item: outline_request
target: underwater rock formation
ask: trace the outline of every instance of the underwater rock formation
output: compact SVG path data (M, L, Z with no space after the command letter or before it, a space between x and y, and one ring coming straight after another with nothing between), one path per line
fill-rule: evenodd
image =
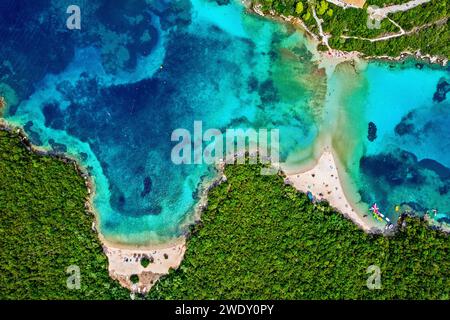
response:
M446 95L450 90L450 83L449 83L444 79L440 79L439 83L438 83L436 91L433 96L433 101L440 103L446 99Z
M369 122L368 127L368 140L372 142L373 141L377 138L377 128L374 122Z

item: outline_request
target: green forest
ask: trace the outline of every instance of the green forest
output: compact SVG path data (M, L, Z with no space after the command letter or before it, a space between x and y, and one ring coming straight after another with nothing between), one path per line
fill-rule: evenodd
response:
M27 150L16 133L0 130L0 291L0 299L129 299L129 292L109 277L107 269L107 260L96 234L91 228L94 217L86 213L84 205L87 194L84 180L77 172L73 163L67 163L53 157L38 155ZM67 286L68 278L74 274L70 266L78 266L80 271L80 290L73 286L75 282L69 281L71 289Z
M368 235L324 203L314 205L302 194L285 184L281 176L260 176L261 165L230 165L225 168L226 181L210 191L208 208L203 214L201 223L192 227L185 259L180 268L162 279L148 294L148 299L450 299L450 240L446 234L428 227L426 223L415 218L405 218L395 236ZM87 194L85 184L72 163L48 156L38 155L27 150L16 133L0 130L0 274L0 299L129 299L129 292L108 277L107 262L96 234L90 227L94 217L85 212L84 204ZM80 290L67 288L67 267L77 265L82 273ZM369 290L365 284L371 274L366 272L370 265L379 266L381 273L381 289Z
M370 56L388 55L394 57L405 51L413 52L420 50L422 54L430 54L450 58L450 48L447 43L450 38L449 18L450 1L434 0L404 12L393 13L388 16L407 32L424 25L430 25L416 32L403 36L382 41L371 42L363 39L345 39L340 36L348 36L372 39L383 35L396 33L401 30L388 19L383 19L379 28L371 28L367 27L368 15L366 10L369 5L381 6L397 4L407 2L406 0L367 0L363 9L351 8L344 9L324 0L252 0L253 4L261 4L264 12L274 11L280 15L300 17L312 32L319 34L317 24L312 13L312 5L315 8L318 18L323 20L322 25L324 32L331 35L328 42L332 48L347 51L358 51ZM319 46L322 50L327 48Z
M289 185L285 185L282 176L262 176L258 165L230 165L224 170L228 181L210 191L208 208L202 217L202 224L196 227L188 244L186 255L181 267L159 282L148 295L152 299L450 299L450 240L446 234L429 228L426 223L415 218L406 217L395 236L369 235L357 228L353 223L334 211L326 203L314 205L302 194ZM379 266L381 273L381 289L369 290L366 284L370 274L365 272L370 265Z

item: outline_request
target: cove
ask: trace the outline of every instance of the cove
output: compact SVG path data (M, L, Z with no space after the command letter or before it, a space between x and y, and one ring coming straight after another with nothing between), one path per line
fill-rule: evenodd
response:
M71 155L87 168L95 184L94 205L98 215L102 235L110 241L133 246L166 241L186 233L201 191L201 183L213 179L217 173L211 165L176 165L171 161L172 131L181 128L193 133L193 121L201 120L205 128L232 129L279 129L281 160L298 167L317 158L313 150L323 136L329 137L345 172L343 183L362 214L375 202L393 221L403 211L421 214L437 208L437 219L448 219L450 211L450 159L447 151L450 139L450 105L445 90L449 77L449 69L426 66L417 69L414 62L369 62L360 70L348 64L339 65L333 74L327 75L308 48L308 40L290 26L247 13L239 1L213 1L201 0L116 2L97 0L80 4L83 17L81 30L69 30L65 27L67 3L39 0L25 7L12 0L2 4L9 9L1 11L0 34L3 44L0 48L0 95L4 96L9 106L4 116L8 122L23 127L33 143L43 148ZM370 122L372 133L368 140Z
M325 78L317 70L302 36L290 27L247 14L241 4L233 1L223 6L212 1L137 1L113 5L99 0L80 5L83 16L82 29L76 32L65 28L66 7L55 2L39 1L28 9L12 4L20 20L3 19L1 31L4 44L0 52L3 61L2 86L12 88L18 98L16 104L11 104L5 116L9 122L23 127L35 145L74 156L89 170L95 184L94 206L98 214L100 232L109 241L133 245L162 242L185 233L198 199L200 182L214 178L216 172L211 165L174 165L170 158L172 146L171 133L179 127L192 132L194 121L200 119L205 127L223 130L229 128L280 129L281 157L287 157L289 153L312 145L317 133L317 118L311 106L320 104L325 91ZM31 24L36 33L31 35L26 29ZM5 26L9 23L17 24L13 30ZM12 101L5 91L7 101Z

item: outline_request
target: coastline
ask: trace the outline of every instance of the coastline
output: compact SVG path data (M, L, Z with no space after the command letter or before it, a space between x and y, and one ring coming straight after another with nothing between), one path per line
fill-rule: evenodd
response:
M17 133L27 150L41 155L54 157L66 163L74 165L76 173L84 179L88 196L85 200L85 213L91 215L93 219L91 228L96 234L108 259L108 270L111 278L118 281L123 287L127 288L133 293L147 293L159 278L169 273L170 269L177 269L183 260L189 233L160 243L151 243L143 245L130 245L108 240L104 236L97 227L99 223L99 214L94 205L96 190L94 179L84 167L80 164L80 160L65 153L55 152L51 150L33 145L24 130L19 126L7 122L4 118L0 116L0 130L11 131ZM224 165L223 161L216 166L216 173L213 179L200 181L198 189L199 199L191 213L186 215L185 221L180 225L187 227L199 223L202 212L207 208L209 190L227 179L223 174ZM146 268L141 265L141 258L148 258L151 262ZM133 274L139 276L139 282L133 283L130 278ZM2 104L7 105L2 96Z
M409 59L413 59L418 62L426 63L432 65L437 65L445 68L448 64L448 59L438 56L433 56L428 54L422 55L419 51L415 52L405 51L396 57L393 57L385 55L381 56L364 56L364 59L369 60L378 61L399 62L403 62Z
M95 193L95 185L92 178L80 164L78 160L73 158L66 154L56 153L36 147L32 145L23 129L9 124L2 118L0 118L0 130L15 131L20 137L22 142L29 151L58 158L67 163L73 164L78 174L84 178L88 196L85 201L86 214L92 214L94 219L92 229L97 235L102 244L103 250L108 259L108 270L111 278L118 281L122 286L129 289L133 298L135 293L146 294L162 276L169 274L170 269L177 269L183 260L186 251L189 233L164 243L139 246L133 246L116 243L106 240L96 227L98 216L92 203ZM339 166L338 161L331 148L323 144L321 151L315 151L320 156L314 164L310 162L307 167L303 165L298 173L288 174L283 170L279 173L285 177L285 183L293 185L298 191L304 193L311 192L317 200L327 200L329 205L336 209L338 213L353 221L359 228L368 233L381 233L384 225L376 221L369 215L365 218L360 215L346 195L339 173ZM208 191L226 180L226 176L222 173L226 163L222 162L217 165L218 172L215 179L205 182L199 189L200 199L196 206L195 213L191 216L195 218L195 223L199 223L202 212L207 208ZM446 232L450 232L450 227L435 221L429 217L425 216L425 220L430 226ZM146 268L141 265L141 258L146 258L152 261ZM132 275L139 275L139 282L133 283L130 279Z
M314 197L315 202L327 201L331 207L335 209L345 217L351 220L359 227L366 232L371 233L379 233L383 231L384 225L373 219L369 214L363 215L358 210L355 205L350 202L342 183L335 155L330 147L325 147L322 151L321 155L312 168L306 170L302 169L298 173L286 174L285 183L291 185L300 192L310 194Z
M177 269L183 260L187 247L187 243L190 233L186 232L181 236L166 241L162 243L155 243L133 246L107 240L100 232L96 230L99 238L103 245L103 250L109 261L108 268L110 276L133 293L139 293L143 294L147 293L158 280L169 273L171 269ZM201 215L208 205L208 191L227 180L223 173L224 163L220 162L216 167L217 173L213 179L200 181L198 189L199 199L192 212L188 213L180 226L187 228L190 226L200 223ZM147 267L142 266L141 261L142 258L146 258L151 261ZM138 275L139 279L138 283L133 283L130 277L134 275ZM91 205L92 199L89 204Z
M286 174L285 182L291 184L298 190L304 193L311 192L317 199L326 200L334 208L352 221L365 231L370 233L374 232L378 233L385 231L385 224L372 219L370 212L363 212L352 197L348 196L348 188L342 176L336 177L341 173L342 167L339 162L339 158L330 143L325 142L321 145L315 146L314 155L314 165L311 160L305 165L301 165L296 168L288 168L287 172L295 172L295 174ZM342 63L348 63L356 69L362 68L370 62L387 62L402 63L410 61L418 64L422 63L431 68L448 66L448 58L441 56L433 56L429 54L423 54L418 50L414 52L408 51L402 52L396 57L386 55L380 56L370 56L358 51L343 51L331 48L325 51L318 50L318 46L324 43L319 36L310 31L303 21L297 17L280 15L271 10L267 13L263 12L260 4L253 4L249 1L241 0L244 6L249 14L254 14L265 18L292 26L307 38L308 48L319 68L324 68L328 77L332 75L336 67ZM429 224L446 232L450 231L450 227L444 223L440 223L431 218L426 216L425 219ZM316 179L311 179L311 174L315 174ZM332 168L327 167L325 163L329 163ZM334 189L335 193L331 192L330 187ZM333 175L336 179L329 179Z
M95 183L93 178L81 164L78 159L66 154L57 153L32 145L23 129L9 125L4 119L0 118L0 129L7 128L17 131L23 142L30 151L57 157L69 163L73 163L78 173L84 178L88 194L85 204L86 212L94 216L92 230L96 232L109 261L108 268L111 277L133 292L146 293L160 277L168 273L170 269L177 269L182 262L186 249L186 242L189 234L158 244L151 244L139 246L124 245L106 240L97 227L99 219L99 215L94 206L95 190ZM300 173L287 175L286 180L294 185L297 190L304 193L310 191L317 198L326 200L341 213L367 232L378 232L383 229L370 216L366 220L358 213L345 194L344 188L339 176L339 167L331 149L327 149L321 155L314 166L307 170L302 169ZM412 56L416 59L429 59L429 63L443 63L447 64L448 60L440 60L436 57L425 56L409 53L402 54L398 57L368 57L356 51L346 52L337 50L321 51L314 49L312 53L319 66L324 67L327 73L332 72L339 63L347 61L386 60L398 62ZM209 190L227 179L223 174L223 164L220 164L215 179L199 182L199 199L195 206L194 211L189 213L181 225L186 226L198 223L207 205ZM292 17L268 16L254 10L252 11L264 17L283 21L303 29L313 43L320 43L319 39L311 33L300 19ZM140 264L143 257L152 258L154 262L145 268ZM139 276L139 281L136 285L131 282L130 277L135 274Z
M325 51L319 51L317 48L319 44L323 44L317 35L310 31L309 29L301 19L297 17L280 15L271 10L268 14L262 12L260 4L252 5L248 0L241 0L248 13L255 14L264 18L286 23L301 31L306 37L315 44L310 48L317 60L321 60L323 57L341 60L363 59L367 61L381 61L402 62L410 58L426 63L438 65L444 67L448 65L448 58L441 56L435 56L428 54L421 54L419 50L415 52L408 51L404 51L395 57L386 55L378 56L372 56L356 51L343 51L331 48L331 50Z
M19 137L21 142L28 151L44 156L50 156L60 160L69 165L73 165L78 175L84 179L87 193L87 198L85 198L85 213L93 216L92 227L92 231L95 232L102 245L103 251L108 259L108 269L110 277L116 280L123 286L133 292L143 293L147 292L160 277L168 273L171 268L177 269L183 259L186 248L186 236L180 237L164 243L158 244L152 244L141 246L132 246L108 241L97 228L99 216L93 204L95 196L95 184L93 179L85 168L80 164L79 160L65 153L59 153L36 146L31 143L27 135L22 128L9 123L4 118L0 118L0 130L15 132ZM206 206L208 188L202 192L202 201L199 202L196 209L196 215L199 216ZM154 261L144 268L141 264L140 258L146 257ZM139 276L139 282L135 284L131 282L130 277L135 274Z

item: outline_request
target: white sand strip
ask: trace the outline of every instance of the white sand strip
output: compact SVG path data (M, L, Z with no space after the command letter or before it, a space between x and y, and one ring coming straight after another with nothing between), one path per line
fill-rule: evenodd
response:
M297 174L287 175L286 182L290 183L298 190L305 193L310 192L318 200L327 200L331 206L343 214L367 232L374 231L380 227L374 219L369 215L365 218L359 215L352 207L344 193L339 177L335 161L331 151L324 151L317 163L312 169L302 173Z

